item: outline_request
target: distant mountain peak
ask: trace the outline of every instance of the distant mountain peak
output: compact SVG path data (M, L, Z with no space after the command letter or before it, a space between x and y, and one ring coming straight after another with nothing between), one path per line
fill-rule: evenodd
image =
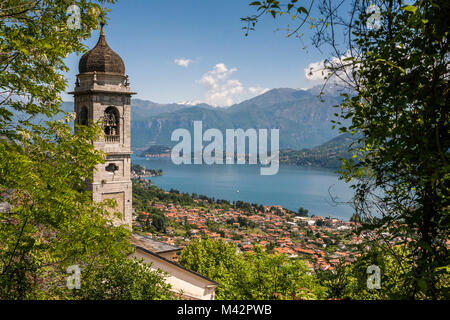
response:
M287 148L296 149L311 148L322 144L339 135L337 130L332 130L332 121L336 112L335 106L341 103L342 99L338 94L328 94L326 91L320 100L314 92L322 87L317 87L306 90L287 88L275 88L253 98L227 108L221 107L214 107L204 103L196 104L200 101L189 101L182 103L160 104L140 99L131 100L132 124L132 147L147 147L153 144L172 146L171 135L176 128L184 128L191 130L194 121L201 120L205 129L216 128L223 132L227 129L240 128L245 130L250 128L265 129L279 129L280 139L280 148ZM73 110L73 103L66 103L64 106L65 110Z
M289 88L274 88L262 94L250 99L244 101L236 105L229 107L231 108L235 108L235 106L248 105L252 105L252 104L260 106L263 105L282 103L296 100L305 95L310 94L306 91Z
M206 104L205 102L198 100L191 100L187 101L182 101L177 103L177 104L190 106L194 106L202 104Z
M145 108L132 103L132 143L134 147L147 147L153 144L170 146L175 143L171 140L171 133L178 128L192 129L194 121L202 120L204 130L212 128L220 129L224 133L226 129L241 128L245 130L250 128L273 129L279 129L280 139L280 148L302 149L317 146L337 136L337 130L332 130L332 122L336 111L334 107L340 103L341 97L326 94L320 99L308 90L285 88L275 88L253 98L226 108L222 107L215 107L205 104L188 103L167 105L162 105L152 108Z
M351 93L351 90L347 88L342 87L342 86L331 83L325 85L325 87L321 84L314 86L306 90L312 94L317 95L321 93L322 92L325 94L337 97L338 96L339 96L343 93Z
M263 94L278 92L276 93L289 93L297 91L297 90L292 88L288 88L284 87L285 88L275 88L270 90Z

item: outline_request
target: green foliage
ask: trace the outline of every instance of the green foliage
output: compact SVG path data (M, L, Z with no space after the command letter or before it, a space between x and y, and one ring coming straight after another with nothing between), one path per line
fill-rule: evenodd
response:
M74 295L78 298L85 300L160 300L175 299L174 295L170 290L170 285L166 284L164 281L166 275L159 270L152 270L150 264L147 264L137 259L124 258L120 259L110 259L99 262L96 268L89 270L87 275L82 277L81 285L79 290L75 290ZM82 276L84 274L82 269Z
M131 169L129 170L133 171L138 174L142 175L161 176L162 176L163 172L163 170L161 169L148 169L138 164L131 163Z
M366 1L355 1L351 3L351 14L347 15L348 8L340 8L340 4L324 1L318 5L320 10L315 18L309 16L312 11L308 10L290 35L302 37L301 28L309 18L316 31L313 37L313 44L318 47L328 46L336 56L324 62L324 75L328 81L339 79L352 93L343 94L344 100L340 105L340 121L333 121L334 126L339 126L342 133L360 134L356 142L349 150L355 158L344 159L340 173L346 181L352 181L355 190L354 203L357 216L364 218L363 230L375 232L377 245L385 250L394 243L405 243L408 255L390 252L401 265L407 263L409 272L399 273L404 290L384 297L436 299L448 296L443 281L448 278L448 242L450 219L448 202L449 196L449 185L450 131L448 118L449 76L448 34L449 28L450 2L445 0L417 0L407 4L403 1L373 1L380 9L380 28L371 28L366 25L369 15ZM284 14L282 7L287 6L288 10L295 10L296 0L279 1L267 0L251 4L257 6L258 14L242 20L248 23L247 31L252 30L262 15L267 14L277 16ZM352 121L351 125L344 124L348 119ZM349 37L338 37L343 33Z
M151 146L140 154L140 156L144 157L148 155L155 155L166 154L170 154L171 150L170 148L162 145L155 145Z
M242 28L246 31L245 35L248 36L249 32L255 30L256 24L263 15L269 15L276 19L277 16L281 16L285 14L290 16L291 20L298 20L300 25L296 30L289 32L288 35L291 35L298 30L302 26L306 23L310 24L310 28L314 28L313 19L309 14L314 1L311 1L311 6L307 9L304 5L303 1L298 2L298 0L288 0L283 2L275 0L264 0L262 1L254 1L249 4L251 6L256 6L258 14L252 16L240 19L247 25ZM308 17L311 21L307 20Z
M206 209L216 208L229 209L231 208L243 210L245 214L253 213L257 210L261 210L265 209L262 205L252 204L238 200L234 204L226 200L210 198L204 195L198 195L194 193L190 195L187 193L181 193L177 190L171 189L167 192L154 185L152 185L146 180L133 180L133 205L137 212L150 211L152 205L158 203L180 205L186 207L196 207ZM254 226L254 224L249 221L248 226ZM232 224L234 221L230 221Z
M151 214L152 223L152 227L154 227L157 232L166 232L166 220L164 216L165 215L159 215L153 214L152 216Z
M137 220L141 223L141 227L142 231L146 232L150 232L154 233L157 232L166 233L166 228L167 220L164 215L162 211L156 208L151 207L144 213L140 213Z
M91 265L95 257L105 255L113 257L122 255L129 252L128 231L125 227L113 227L107 208L111 203L93 203L89 193L85 189L85 178L92 176L92 166L102 161L103 157L90 142L96 131L96 127L84 127L73 134L67 124L48 122L49 127L38 132L30 132L29 137L18 140L0 140L0 187L2 200L12 205L12 209L0 214L0 242L2 269L0 280L1 284L0 295L4 298L40 298L42 294L52 297L52 289L57 289L61 283L55 287L45 282L63 274L66 267L72 264L83 263ZM45 288L46 293L40 292Z
M149 205L160 202L178 204L183 206L196 205L192 197L189 196L189 194L182 194L175 190L171 190L167 193L163 190L154 185L150 185L144 182L138 181L133 181L133 206L137 212L145 211L149 210Z
M448 64L448 38L450 6L449 1L415 1L414 5L417 9L413 14L395 2L382 14L386 22L380 29L367 32L358 32L355 41L363 51L361 58L359 73L361 89L355 97L347 97L343 105L347 112L343 117L352 118L352 125L341 130L360 131L364 134L360 141L365 146L358 149L360 162L350 161L345 163L342 173L347 180L355 179L356 202L357 212L370 220L374 213L369 207L376 205L381 219L372 219L370 228L377 228L378 233L390 233L387 241L410 240L406 242L410 254L411 272L404 273L412 290L405 290L404 296L414 298L434 298L443 297L442 287L438 285L446 275L444 267L448 265L448 250L445 246L449 236L449 175L450 144L448 114Z
M84 269L119 276L112 279L108 290L112 292L127 279L126 275L115 273L120 268L113 263L108 270L101 267L117 261L135 271L140 269L123 260L132 251L128 240L130 233L126 227L114 225L110 209L116 205L111 201L94 203L86 189L86 181L92 178L93 168L104 161L104 154L94 149L92 141L98 139L101 129L97 124L79 126L74 134L69 124L74 119L70 114L58 121L50 120L61 111L61 92L66 91L66 81L62 75L67 69L63 59L72 52L81 53L85 50L82 42L88 38L106 11L101 9L99 1L82 1L77 3L82 12L81 29L73 31L67 27L67 8L73 1L28 1L6 0L1 2L0 15L0 202L5 209L0 211L0 299L69 299L78 298L66 286L66 267L80 264ZM144 284L135 287L129 297L150 297L151 292L143 288ZM149 278L144 281L163 287L162 279L146 270ZM83 288L85 298L94 295L100 290L89 292L94 287ZM161 293L161 297L167 297L165 292L156 290L153 297ZM121 297L116 293L102 298ZM100 284L99 279L91 278L94 283Z
M416 285L408 280L407 274L412 271L409 252L403 247L397 246L388 250L377 247L372 247L354 262L348 265L340 264L332 271L320 271L318 274L321 284L327 288L328 297L334 299L378 300L399 299L404 299L405 295L405 291L414 291ZM380 268L380 289L369 289L367 283L370 272L368 274L368 267L374 265ZM442 298L448 295L448 283L449 279L446 275L437 285L443 292L447 292ZM427 297L422 293L418 293L420 298Z
M66 88L66 81L61 73L68 71L63 60L67 55L74 52L81 53L84 49L82 41L90 37L92 30L98 28L101 14L106 12L100 6L99 1L84 1L77 4L82 12L81 29L76 30L69 29L67 25L68 15L66 11L69 5L74 4L70 1L29 1L3 0L0 14L0 66L0 87L3 91L1 101L3 106L0 111L0 134L12 133L14 129L5 127L12 115L11 111L4 108L5 105L31 116L42 114L50 117L59 112L62 101L60 95ZM27 97L24 99L14 99L17 97ZM26 121L20 125L26 125Z
M178 262L185 267L201 274L221 284L216 290L216 299L229 299L233 294L235 288L232 283L235 276L234 272L238 270L243 262L236 253L236 248L232 245L228 244L221 240L214 241L208 238L192 240L188 246L184 248L179 257Z
M295 214L301 217L308 217L308 215L309 211L306 209L302 207L301 207L297 210L299 211Z
M300 260L292 260L283 255L268 254L258 246L253 253L240 254L236 252L236 247L232 244L228 244L221 240L214 241L208 238L194 240L180 253L179 263L186 267L220 283L216 290L217 299L240 299L244 300L257 299L320 299L325 297L325 288L319 285L318 281L309 271L305 264Z
M304 166L311 166L327 168L338 169L342 164L341 159L350 159L353 155L348 151L349 147L357 140L349 132L338 136L323 144L311 149L293 150L288 149L286 150L280 150L280 163L283 163L291 165Z

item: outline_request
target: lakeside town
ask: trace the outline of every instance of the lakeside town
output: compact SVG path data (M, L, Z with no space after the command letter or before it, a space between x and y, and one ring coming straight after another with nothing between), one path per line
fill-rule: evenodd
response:
M333 217L307 216L308 210L301 208L296 212L286 209L278 205L266 206L238 201L232 203L225 200L217 200L194 194L190 195L181 193L176 190L165 191L155 186L148 180L138 175L133 181L133 200L135 208L133 226L134 231L170 245L182 248L189 244L191 240L206 236L214 240L218 239L235 244L238 251L245 252L254 250L257 245L268 251L277 254L286 254L289 258L305 260L310 270L332 270L340 263L349 264L360 255L357 245L363 241L363 235L358 236L353 231L361 224L350 221L344 221ZM176 261L177 257L175 253L172 258Z
M139 165L133 164L131 166L131 179L144 178L152 177L156 176L160 176L164 173L162 169L146 169L146 168Z

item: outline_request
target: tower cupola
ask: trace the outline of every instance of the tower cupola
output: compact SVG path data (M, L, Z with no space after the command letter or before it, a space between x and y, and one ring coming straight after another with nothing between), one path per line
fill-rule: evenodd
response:
M101 30L99 39L95 47L88 52L82 56L79 62L79 73L99 72L108 73L113 73L123 75L125 74L125 66L123 61L121 57L115 52L110 48L106 41L104 29L104 24L101 25Z

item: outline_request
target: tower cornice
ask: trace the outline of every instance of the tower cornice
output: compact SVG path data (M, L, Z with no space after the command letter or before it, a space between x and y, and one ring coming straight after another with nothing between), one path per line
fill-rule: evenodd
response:
M137 94L136 92L126 91L113 90L97 89L88 89L84 90L78 90L70 92L67 93L70 94L77 96L78 95L84 95L100 93L107 94L130 95L129 96Z

